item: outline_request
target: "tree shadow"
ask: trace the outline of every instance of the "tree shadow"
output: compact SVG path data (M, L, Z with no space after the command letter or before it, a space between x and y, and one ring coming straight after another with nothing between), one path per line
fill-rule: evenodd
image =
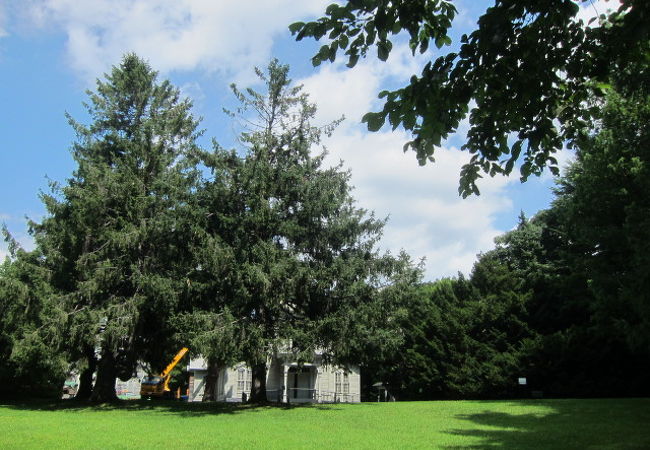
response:
M471 427L447 430L448 434L466 437L476 444L464 445L462 448L492 448L497 447L519 449L549 448L566 449L601 448L623 449L634 448L650 448L650 399L564 399L560 400L525 400L508 402L505 407L513 412L496 412L486 410L482 413L457 415L456 419L471 423ZM535 409L533 413L518 413L518 411L529 411L529 407ZM448 446L447 448L461 448L456 446Z
M176 415L182 417L189 417L226 414L230 415L244 413L266 411L271 409L282 410L310 409L334 411L343 409L333 404L315 404L305 403L297 404L275 403L270 402L261 404L214 402L189 402L169 400L118 400L114 402L97 404L86 401L80 401L72 399L60 400L26 399L1 400L0 405L14 410L75 412L80 411L149 411L165 415Z

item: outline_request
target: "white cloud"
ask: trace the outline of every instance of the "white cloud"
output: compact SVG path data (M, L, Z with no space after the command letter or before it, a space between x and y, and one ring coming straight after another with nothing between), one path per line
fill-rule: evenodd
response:
M192 100L193 104L197 105L196 104L204 102L206 98L205 92L201 86L198 82L189 82L180 86L180 91L182 96L188 98Z
M378 217L390 216L380 246L395 253L404 248L414 259L426 258L426 279L456 274L459 270L468 273L471 269L477 253L492 248L494 237L503 232L494 226L496 214L513 208L504 188L514 179L499 177L480 180L481 196L465 199L460 198L457 191L460 169L469 156L455 148L444 148L436 151L436 163L419 167L413 152L403 153L402 146L409 138L405 131L367 133L359 120L362 115L373 108L378 89L388 77L397 77L412 73L411 68L398 62L386 64L372 60L363 61L353 70L344 69L341 65L326 66L318 73L301 81L314 102L319 106L319 119L324 122L332 120L344 114L349 118L325 143L330 153L328 159L331 165L342 159L345 167L352 169L352 183L356 188L353 194L361 207L376 211Z
M67 33L67 53L72 67L89 79L93 79L110 68L124 53L132 51L149 60L153 67L163 72L198 69L224 72L231 78L250 73L250 67L268 61L274 35L286 33L288 24L304 16L317 14L323 11L328 0L304 0L298 3L291 0L240 1L230 0L98 0L81 2L77 0L32 0L30 12L34 22L44 27L59 26Z
M458 271L469 272L477 254L492 247L494 237L502 232L494 227L496 214L511 208L511 203L506 197L504 188L510 180L502 177L487 179L481 183L482 196L463 199L458 196L457 189L460 169L468 156L455 148L437 150L435 164L419 167L412 153L402 154L401 147L408 138L403 132L383 132L372 134L363 134L348 128L334 135L327 143L332 161L345 160L345 167L352 168L352 184L357 187L354 194L361 206L375 211L379 217L391 216L385 229L381 246L394 252L404 249L415 258L427 257L427 278L454 274Z
M339 63L335 65L326 65L316 74L300 82L304 85L305 92L309 93L311 100L318 105L318 114L321 121L328 122L338 119L344 113L347 119L347 123L359 123L363 115L369 111L378 92L381 79L374 70L374 66L369 64L361 64L353 70L343 69Z
M6 28L7 22L7 12L4 5L0 2L0 38L8 36L8 32Z
M331 121L340 117L343 112L350 123L359 123L363 115L379 104L378 93L385 88L386 82L397 80L399 85L404 85L411 76L420 72L425 63L431 60L432 54L430 53L412 55L411 51L406 43L394 45L387 62L380 62L371 51L366 59L362 59L352 70L345 67L347 60L342 54L333 64L324 63L316 74L299 82L305 85L305 91L310 94L312 100L318 105L319 117L325 121Z

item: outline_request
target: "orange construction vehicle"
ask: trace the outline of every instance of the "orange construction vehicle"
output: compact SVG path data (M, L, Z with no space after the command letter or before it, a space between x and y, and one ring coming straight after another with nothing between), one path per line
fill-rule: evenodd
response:
M168 385L170 380L171 372L189 350L184 346L176 355L167 367L162 372L159 376L148 376L143 379L141 383L140 395L142 399L155 398L172 398L172 393Z

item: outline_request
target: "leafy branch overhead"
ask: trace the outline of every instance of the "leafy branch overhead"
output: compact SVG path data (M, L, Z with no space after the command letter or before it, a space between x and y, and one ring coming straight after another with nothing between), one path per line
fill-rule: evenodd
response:
M394 91L382 91L378 96L384 100L383 110L366 114L363 119L371 131L378 131L387 122L394 129L401 126L412 134L412 139L404 145L404 151L414 150L421 165L433 160L435 149L459 128L460 122L468 118L470 127L463 149L471 155L461 172L459 192L463 197L480 192L475 182L483 175L510 174L519 163L522 182L548 168L553 174L558 174L557 159L553 156L565 143L572 148L585 136L589 124L597 117L599 98L608 90L611 76L648 53L637 51L648 38L648 3L644 0L623 0L618 11L607 17L600 15L600 26L588 27L576 18L580 6L572 0L497 0L478 20L477 28L470 34L462 36L458 50L446 52L426 63L419 75L414 74L407 85ZM324 16L314 22L295 22L289 28L298 41L306 37L329 40L312 59L314 66L328 60L333 63L340 51L347 57L347 66L351 68L374 47L379 60L386 61L398 36L406 33L412 54L425 53L433 43L439 50L452 44L450 33L457 10L452 0L351 0L341 5L333 4L327 7Z

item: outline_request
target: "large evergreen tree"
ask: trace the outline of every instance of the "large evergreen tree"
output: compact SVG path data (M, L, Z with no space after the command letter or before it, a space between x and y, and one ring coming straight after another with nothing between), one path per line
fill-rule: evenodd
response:
M67 329L72 346L91 361L97 351L97 376L91 398L96 401L109 401L116 398L114 386L116 376L130 378L137 359L154 362L161 357L169 336L165 329L166 318L174 310L182 288L188 227L184 221L195 174L187 162L197 135L197 122L190 113L191 103L180 98L179 91L167 81L158 82L156 73L143 61L131 53L99 82L95 92L89 92L87 108L92 123L85 125L69 118L79 138L71 150L78 168L64 186L55 186L53 194L43 196L49 215L35 230L36 239L53 274L53 283L64 295L70 318Z
M198 262L196 274L207 297L202 307L214 311L226 306L236 322L241 357L251 365L253 372L252 401L266 401L265 383L267 359L291 342L294 356L302 362L312 357L316 349L323 349L326 360L344 362L356 360L359 347L379 337L379 320L385 321L395 310L386 306L393 301L381 296L378 287L397 273L402 273L410 266L406 260L378 254L374 247L384 223L356 206L351 196L350 174L339 166L327 168L324 163L325 153L312 153L324 133L328 133L335 124L315 128L312 122L316 110L299 86L292 86L287 67L273 60L266 74L258 70L258 75L266 85L266 93L233 88L242 106L235 114L250 124L240 139L244 147L243 152L227 151L218 146L204 160L214 174L201 191L201 208L205 211L207 235L214 250L207 258Z

